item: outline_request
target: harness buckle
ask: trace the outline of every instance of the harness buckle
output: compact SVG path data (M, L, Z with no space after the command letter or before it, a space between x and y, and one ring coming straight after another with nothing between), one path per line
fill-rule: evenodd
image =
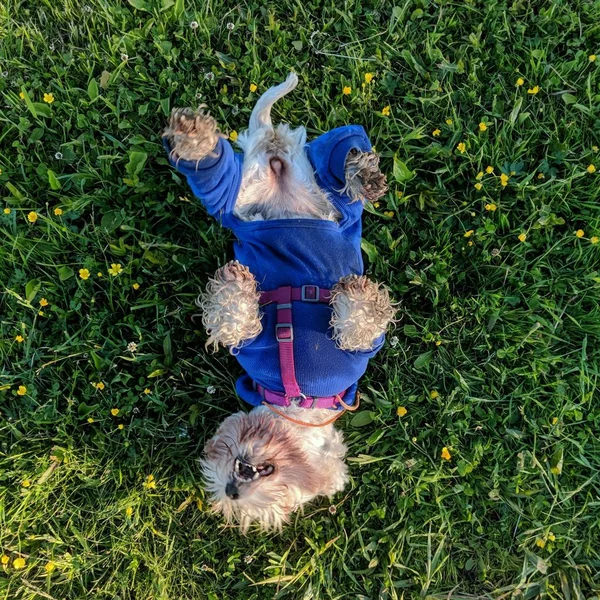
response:
M301 300L304 302L319 302L320 298L320 290L319 286L308 284L310 285L303 285L301 288Z
M292 323L277 323L275 329L276 339L278 343L292 342L294 338L293 329ZM279 332L283 330L282 334Z

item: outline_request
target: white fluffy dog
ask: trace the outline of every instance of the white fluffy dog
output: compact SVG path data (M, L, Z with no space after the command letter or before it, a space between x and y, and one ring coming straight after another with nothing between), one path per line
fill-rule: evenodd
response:
M273 103L296 87L298 79L292 72L285 82L268 90L256 103L247 129L236 142L244 154L235 154L211 116L199 110L175 109L163 137L173 165L186 176L194 192L212 214L236 234L236 259L218 270L199 299L208 336L207 345L228 347L247 373L238 381L238 394L256 407L249 413L239 412L225 419L205 448L203 471L215 510L238 523L245 532L253 522L265 529L281 529L291 513L318 496L330 496L343 489L348 479L343 436L332 424L339 415L358 406L356 384L369 358L382 346L384 333L395 312L386 288L364 277L360 248L362 203L378 198L388 189L363 128L352 126L331 131L307 145L304 126L293 129L283 123L274 129L270 114Z

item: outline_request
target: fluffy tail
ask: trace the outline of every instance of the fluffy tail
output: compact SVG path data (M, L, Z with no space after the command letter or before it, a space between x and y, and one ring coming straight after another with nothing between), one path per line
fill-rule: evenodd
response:
M296 74L291 72L283 83L268 89L258 100L251 114L249 125L249 132L251 133L257 130L261 127L272 127L271 113L271 109L275 102L293 90L298 85L298 78Z

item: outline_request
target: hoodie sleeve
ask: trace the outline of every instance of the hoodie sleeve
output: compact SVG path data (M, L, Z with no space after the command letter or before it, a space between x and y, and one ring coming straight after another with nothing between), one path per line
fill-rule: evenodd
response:
M345 186L345 163L349 152L354 149L366 152L372 149L370 141L363 127L356 125L350 125L337 128L323 134L308 144L306 148L308 157L323 188L329 192L339 193Z
M209 214L218 219L232 212L235 204L241 182L242 162L243 155L234 152L232 146L225 140L220 138L213 152L214 155L197 162L182 160L173 155L167 139L163 136L163 144L168 154L170 163L180 173L185 176L194 194L206 208Z

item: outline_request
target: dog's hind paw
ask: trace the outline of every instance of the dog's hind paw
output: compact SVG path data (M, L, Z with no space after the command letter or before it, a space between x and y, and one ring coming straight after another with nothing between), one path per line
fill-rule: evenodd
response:
M346 185L343 191L348 194L353 201L374 202L388 191L388 187L386 181L386 177L381 171L379 167L379 155L374 152L364 152L354 149L349 152L345 165L345 171Z
M219 130L215 119L207 113L200 109L196 111L188 108L173 108L170 121L163 134L167 139L175 156L183 160L198 161L212 155L220 137L225 137Z

